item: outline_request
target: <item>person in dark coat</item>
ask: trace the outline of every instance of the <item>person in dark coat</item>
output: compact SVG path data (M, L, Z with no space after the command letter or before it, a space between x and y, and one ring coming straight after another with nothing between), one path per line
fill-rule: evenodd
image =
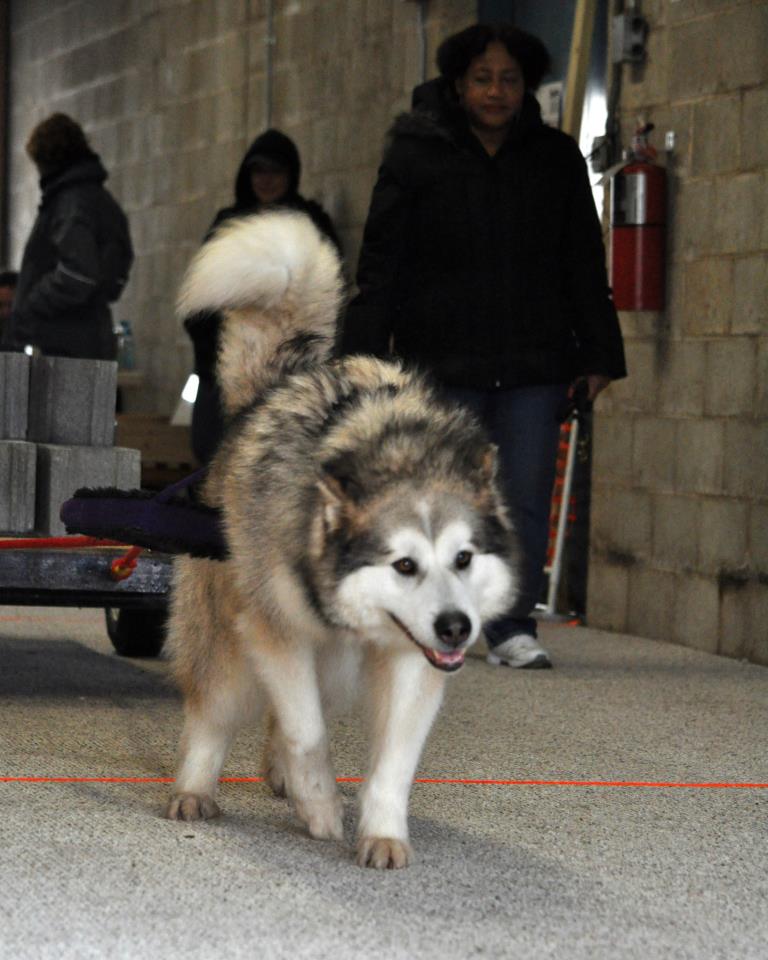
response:
M237 172L234 185L235 203L218 211L203 241L207 241L221 224L230 218L250 215L275 206L298 210L307 214L322 233L326 235L341 253L341 246L330 217L318 202L303 197L299 192L301 167L298 149L290 137L275 129L269 129L254 140L246 152ZM193 343L196 373L199 379L192 421L192 447L196 457L203 464L208 463L215 452L224 432L224 420L215 371L221 315L217 312L203 312L185 320L185 326Z
M18 283L18 272L10 270L0 271L0 344L2 344L4 337L4 331L9 327L16 290Z
M92 151L80 125L65 114L54 114L36 126L27 142L27 152L40 173L41 203L23 254L13 310L5 340L8 347L19 350L30 344L47 355L112 360L117 356L110 304L118 299L124 289L133 260L128 221L120 206L104 185L108 175L97 154Z
M626 375L621 333L607 282L604 246L584 160L573 138L543 124L534 91L549 68L549 54L540 40L508 24L477 24L445 40L438 51L439 78L415 88L412 112L396 119L375 185L365 229L357 276L359 292L347 310L339 337L339 353L395 354L431 372L450 396L477 411L499 448L500 474L518 529L525 559L521 596L509 614L486 627L490 663L521 667L551 666L547 652L538 644L533 613L542 584L560 421L579 380L592 400L612 380Z

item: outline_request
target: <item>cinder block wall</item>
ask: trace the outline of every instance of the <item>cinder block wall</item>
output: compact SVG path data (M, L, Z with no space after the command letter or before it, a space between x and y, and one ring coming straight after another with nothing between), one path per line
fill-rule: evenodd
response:
M259 0L15 0L11 3L12 103L10 185L12 266L17 266L35 214L39 196L35 171L23 149L33 124L57 109L69 113L82 124L110 172L109 186L128 212L137 256L128 289L115 309L115 317L132 321L143 384L124 391L128 411L172 413L192 364L190 343L173 318L173 303L180 276L219 207L232 203L235 173L247 145L266 125L267 1ZM361 232L385 134L396 112L408 106L410 89L421 80L419 4L399 0L274 0L274 72L271 123L295 138L303 159L302 193L320 200L333 216L341 234L351 274L356 263ZM437 41L474 20L476 4L468 0L430 0L427 31L430 76Z
M621 318L628 349L629 379L612 387L599 402L596 419L589 610L591 624L768 663L768 52L768 3L748 0L645 0L642 7L651 24L648 65L640 70L626 66L621 104L627 144L638 114L657 125L654 138L671 176L667 309L662 313L624 313ZM664 134L671 129L677 137L673 155L663 158Z
M669 308L662 314L624 314L631 377L601 398L596 417L590 611L590 623L768 662L768 514L766 285L768 250L768 3L759 0L644 0L642 8L652 24L648 67L626 72L622 102L627 138L638 113L677 136L672 175ZM68 111L82 122L112 174L109 184L130 214L137 254L133 277L115 315L133 321L145 385L125 393L129 410L171 413L191 364L190 344L173 319L173 300L180 276L217 208L230 202L234 172L247 144L265 125L266 0L13 0L12 9L11 249L16 266L39 200L35 174L22 150L29 128L54 109ZM421 77L418 4L399 0L275 0L273 123L297 139L304 161L303 192L324 202L340 229L351 269L356 263L360 235L386 129ZM475 19L476 3L469 0L429 0L426 59L430 76L437 41Z

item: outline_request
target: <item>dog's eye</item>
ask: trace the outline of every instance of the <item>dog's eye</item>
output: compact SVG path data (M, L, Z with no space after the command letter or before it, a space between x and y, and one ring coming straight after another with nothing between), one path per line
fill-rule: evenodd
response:
M455 565L458 570L463 570L470 566L473 554L470 551L462 550L455 556Z
M406 557L396 560L392 565L399 574L406 576L412 576L416 574L417 570L417 565L415 561L409 557Z

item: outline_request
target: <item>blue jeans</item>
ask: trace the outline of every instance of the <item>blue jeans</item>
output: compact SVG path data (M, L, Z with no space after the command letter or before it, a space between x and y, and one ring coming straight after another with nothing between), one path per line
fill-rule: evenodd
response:
M536 622L531 615L540 597L549 535L550 507L556 471L556 462L560 431L560 420L567 402L568 384L525 386L504 390L447 389L448 397L474 411L499 449L499 482L517 531L522 555L521 589L514 606L504 615L484 627L489 646L497 645L516 632L536 637Z

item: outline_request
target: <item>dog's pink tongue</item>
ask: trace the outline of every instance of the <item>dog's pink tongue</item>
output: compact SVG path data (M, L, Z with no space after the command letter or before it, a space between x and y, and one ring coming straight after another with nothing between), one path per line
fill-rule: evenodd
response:
M434 662L437 666L444 667L456 667L461 665L464 661L464 651L455 651L448 653L443 653L434 649L426 650L428 658Z

